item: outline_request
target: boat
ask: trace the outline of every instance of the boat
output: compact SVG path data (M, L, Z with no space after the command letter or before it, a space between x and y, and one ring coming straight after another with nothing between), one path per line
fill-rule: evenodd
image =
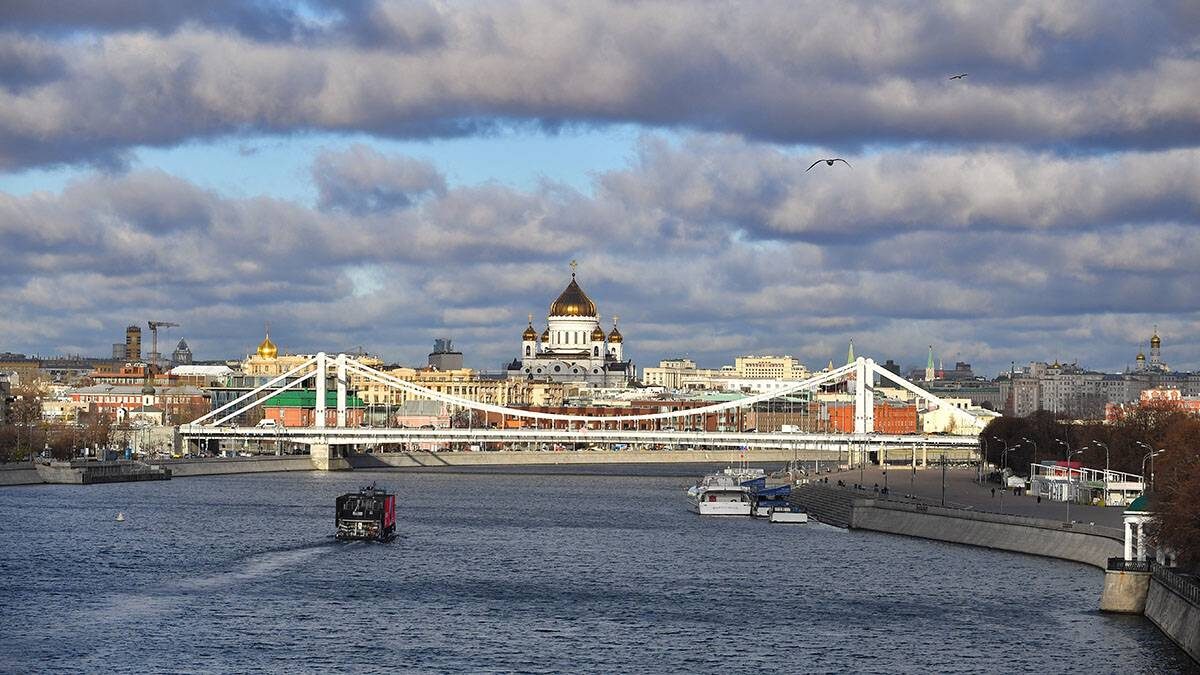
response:
M124 512L119 512L116 516L116 521L119 522L123 522L125 521L125 517L123 513Z
M335 501L336 521L336 538L340 540L360 540L389 541L395 537L395 495L372 485L366 488L339 496Z
M786 523L807 523L807 513L800 507L788 501L791 490L790 483L769 488L763 485L755 490L751 515L755 517L766 518L771 522Z
M808 515L802 508L792 505L785 507L774 507L770 509L768 517L770 523L808 523Z
M688 489L689 510L700 515L735 516L750 516L753 498L753 489L743 484L733 476L723 472L709 475L702 478L699 484Z

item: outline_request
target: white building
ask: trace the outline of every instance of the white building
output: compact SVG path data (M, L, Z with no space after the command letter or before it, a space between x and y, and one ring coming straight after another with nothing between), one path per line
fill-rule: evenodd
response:
M614 317L611 331L606 334L600 325L600 317L595 304L578 285L573 272L568 286L551 305L547 317L547 327L539 337L532 324L532 314L529 324L522 335L521 356L508 365L507 372L510 379L524 378L556 382L585 383L592 386L609 387L622 387L637 376L633 362L623 358L623 337L617 327L617 318Z

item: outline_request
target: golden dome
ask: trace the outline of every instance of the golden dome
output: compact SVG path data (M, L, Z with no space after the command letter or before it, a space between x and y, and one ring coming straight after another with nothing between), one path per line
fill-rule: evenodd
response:
M617 328L617 323L618 319L614 317L612 330L608 336L608 343L623 343L623 337Z
M538 336L536 332L532 326L532 315L529 318L529 323L522 335L522 341L532 341L536 340Z
M1136 357L1136 360L1140 362L1145 360L1146 358L1143 352L1139 351Z
M1150 341L1151 348L1161 348L1161 340L1157 333L1155 332Z
M275 359L278 352L277 348L270 339L268 333L265 339L257 348L257 354L260 358L269 359Z
M544 342L549 342L550 334L549 330L550 329L546 328L541 335L541 342L546 343Z
M592 341L604 341L605 337L604 331L603 331L598 324L591 333L590 337Z
M576 282L574 272L568 286L550 306L549 316L582 317L590 317L597 316L595 304L588 297Z

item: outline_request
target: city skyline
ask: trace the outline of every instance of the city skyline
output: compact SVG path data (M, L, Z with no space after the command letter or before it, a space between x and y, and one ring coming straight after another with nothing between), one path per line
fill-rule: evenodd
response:
M737 354L792 354L813 368L843 357L850 337L859 352L920 366L930 342L947 367L961 359L989 378L1012 363L1061 360L1112 373L1131 365L1157 324L1167 363L1179 371L1200 369L1199 238L1200 13L1182 3L1150 7L1040 4L892 7L871 4L712 6L706 15L679 5L506 5L338 4L315 1L292 7L267 3L200 9L180 4L147 14L108 5L21 5L5 13L0 79L0 351L104 355L130 322L173 321L167 345L185 336L199 359L253 352L266 321L282 349L364 348L398 362L421 363L436 337L451 337L472 366L493 369L517 356L528 313L540 320L568 278L571 259L606 324L617 314L638 367L686 354L705 366L730 362ZM825 157L845 157L847 164L808 166Z

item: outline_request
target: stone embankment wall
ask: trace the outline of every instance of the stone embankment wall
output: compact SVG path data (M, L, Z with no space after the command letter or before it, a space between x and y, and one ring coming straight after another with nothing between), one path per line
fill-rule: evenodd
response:
M1100 609L1105 612L1138 614L1142 614L1145 608L1150 576L1150 572L1137 572L1110 570L1105 573L1104 586L1102 591Z
M598 464L722 463L735 464L744 460L748 462L789 462L795 455L791 450L758 449L741 452L736 450L720 451L632 451L606 452L592 451L558 452L525 451L440 453L422 451L351 455L347 458L352 468L387 468L498 466ZM838 453L829 451L828 461L836 460Z
M815 519L837 526L868 530L1064 559L1105 568L1108 558L1123 555L1123 541L1115 530L1076 523L1069 530L1054 521L957 509L924 504L862 497L849 490L813 484L798 487L793 500L804 506Z
M33 485L44 483L43 482L32 462L20 462L16 463L8 463L0 465L0 486Z
M1155 577L1151 579L1145 602L1144 614L1149 619L1196 661L1200 663L1200 598L1191 600L1159 579L1157 571Z
M290 471L313 471L314 467L309 456L305 455L295 456L267 456L227 458L195 459L165 460L153 462L171 470L173 478L197 476Z

